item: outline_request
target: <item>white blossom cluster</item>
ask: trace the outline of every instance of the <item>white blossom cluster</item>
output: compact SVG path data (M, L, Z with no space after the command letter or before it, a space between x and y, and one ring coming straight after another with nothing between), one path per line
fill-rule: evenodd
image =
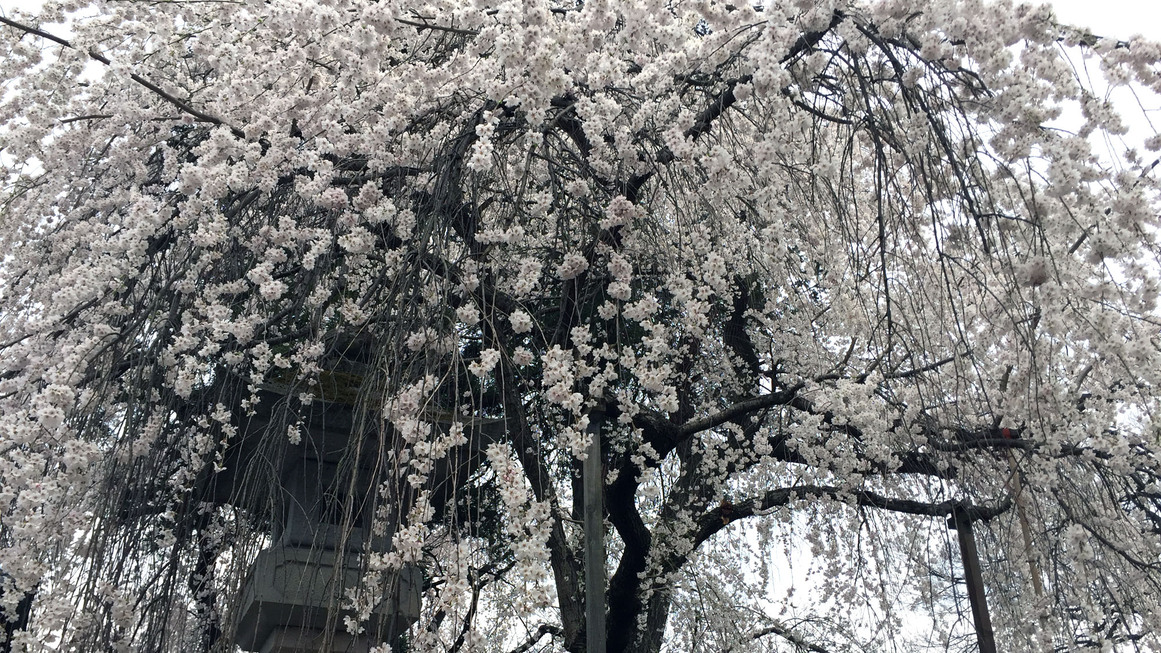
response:
M488 447L487 454L489 464L496 477L503 506L507 515L505 529L518 571L516 576L526 583L531 605L535 607L548 607L552 598L546 563L550 556L547 544L552 519L550 506L546 502L534 500L525 485L524 475L509 449L505 445L493 444Z

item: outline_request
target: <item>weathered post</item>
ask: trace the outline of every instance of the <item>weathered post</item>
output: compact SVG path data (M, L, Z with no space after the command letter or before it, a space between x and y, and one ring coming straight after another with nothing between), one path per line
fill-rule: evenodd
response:
M949 526L957 531L968 592L980 653L996 653L996 644L987 606L980 564L970 516L962 505L956 505L949 520Z
M600 439L605 412L603 403L597 405L589 414L588 432L591 440L583 466L585 554L586 636L587 653L606 653L606 619L605 588L606 582L603 514L603 495L604 477Z

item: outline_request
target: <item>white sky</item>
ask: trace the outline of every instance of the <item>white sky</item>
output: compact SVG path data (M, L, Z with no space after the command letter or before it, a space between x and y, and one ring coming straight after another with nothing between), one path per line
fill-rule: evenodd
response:
M1161 3L1154 0L1057 0L1050 2L1062 22L1087 27L1095 34L1123 39L1139 34L1157 40L1161 40Z

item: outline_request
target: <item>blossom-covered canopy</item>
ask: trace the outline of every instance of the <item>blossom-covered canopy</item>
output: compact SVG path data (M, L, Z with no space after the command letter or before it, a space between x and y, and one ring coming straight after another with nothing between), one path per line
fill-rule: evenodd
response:
M350 440L329 477L335 526L377 535L338 548L365 573L333 597L352 633L361 629L398 570L422 570L420 619L378 649L417 651L585 650L580 471L589 439L600 433L608 539L608 644L610 651L887 650L894 641L954 650L975 644L950 515L973 523L995 635L1003 651L1157 646L1161 617L1161 431L1155 421L1161 372L1155 137L1133 145L1106 88L1134 88L1146 108L1161 88L1161 45L1096 37L1058 24L1048 9L972 0L780 0L775 2L646 0L180 0L48 3L40 14L0 16L0 603L14 650L233 651L241 584L254 557L277 537L280 461L309 443L322 415L343 415Z

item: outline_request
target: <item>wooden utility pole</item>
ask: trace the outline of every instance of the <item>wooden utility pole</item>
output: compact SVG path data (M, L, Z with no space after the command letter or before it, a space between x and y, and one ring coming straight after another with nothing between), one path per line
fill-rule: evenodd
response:
M604 477L600 439L605 413L603 402L596 405L589 414L588 433L591 439L583 465L585 556L586 644L586 653L606 653L606 617L605 594L606 579L603 513L603 497Z
M978 554L970 517L963 505L957 505L952 512L949 527L957 530L966 583L975 626L980 653L997 653L993 631L987 606Z

